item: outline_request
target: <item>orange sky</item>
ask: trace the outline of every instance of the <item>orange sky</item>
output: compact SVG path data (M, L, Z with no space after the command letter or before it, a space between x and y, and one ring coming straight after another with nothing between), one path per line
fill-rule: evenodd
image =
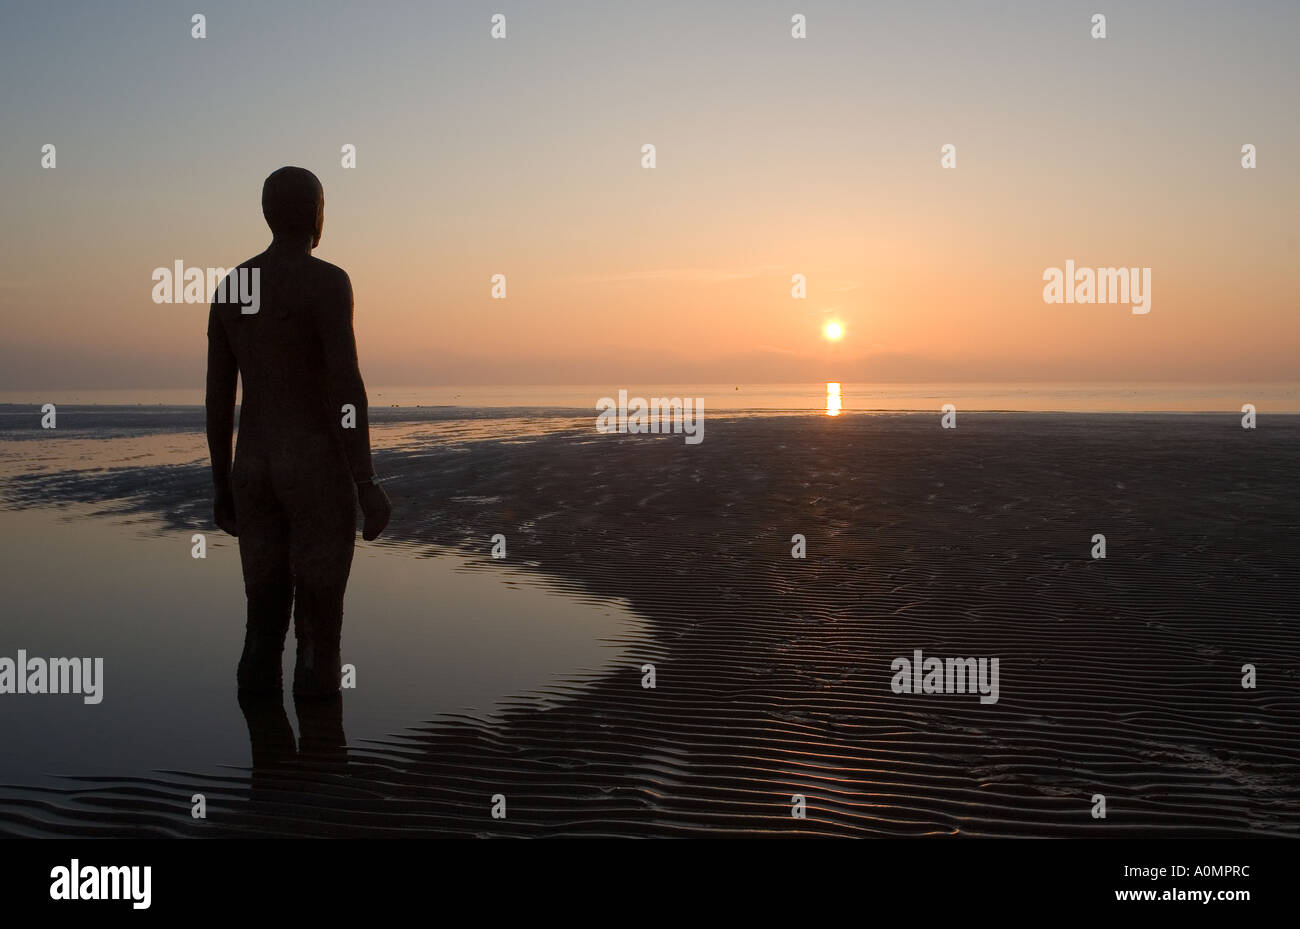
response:
M6 325L0 388L186 386L202 380L205 307L153 304L151 270L174 263L228 267L261 250L268 238L257 201L263 176L284 163L314 169L326 187L326 227L318 256L343 266L353 277L362 368L371 384L999 380L1292 380L1300 352L1297 217L1300 177L1288 159L1299 149L1293 107L1298 68L1284 38L1297 27L1295 7L1260 3L1225 24L1196 6L1157 3L1112 19L1108 39L1093 40L1073 4L1014 5L997 16L960 4L942 18L829 3L809 9L809 38L791 40L784 7L620 14L562 3L513 15L508 39L492 41L481 9L396 6L391 21L332 3L276 13L229 10L201 42L167 15L127 18L93 10L72 24L33 11L6 33L0 191L9 207L0 260L0 312ZM1044 304L1042 272L1065 264L1152 268L1152 312L1135 317L1126 306ZM75 59L80 65L39 81L37 61ZM832 347L821 335L826 319L842 321L846 336ZM40 169L43 143L58 143L57 169ZM489 298L492 274L507 274L507 300ZM1259 168L1242 170L1242 143L1258 146ZM957 168L940 168L940 145L957 145ZM793 273L807 275L807 300L790 298ZM357 168L339 166L342 143L358 146ZM640 167L640 146L657 145L657 168Z

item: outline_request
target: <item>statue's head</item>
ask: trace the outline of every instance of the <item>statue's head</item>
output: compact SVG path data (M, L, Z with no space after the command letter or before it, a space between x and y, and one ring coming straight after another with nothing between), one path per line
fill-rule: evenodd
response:
M275 171L265 181L262 194L262 207L265 218L275 238L311 236L313 249L319 244L324 222L324 201L323 188L314 173L299 167L286 166Z

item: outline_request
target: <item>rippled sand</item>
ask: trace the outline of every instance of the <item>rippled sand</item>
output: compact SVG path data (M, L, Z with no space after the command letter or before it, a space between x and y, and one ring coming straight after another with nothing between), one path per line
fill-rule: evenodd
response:
M1090 836L1300 834L1300 632L1297 628L1300 417L1265 417L1255 433L1241 430L1238 416L965 414L957 431L940 430L937 415L710 417L704 444L689 447L678 437L604 436L563 415L516 428L490 417L469 423L391 420L376 461L397 507L389 545L450 545L486 557L494 532L508 535L511 561L575 596L623 599L646 623L625 642L624 664L595 679L560 683L491 718L437 718L380 743L304 754L216 777L196 771L5 792L0 829L26 834L611 835L749 834ZM209 526L208 477L201 462L31 471L7 456L1 492L12 507L71 500L154 514L173 526ZM1000 657L1000 701L983 706L975 696L893 694L890 662L919 648L928 655ZM220 813L201 823L189 819L189 796L201 790ZM1106 534L1108 558L1089 558L1093 533ZM792 534L807 536L808 558L790 558ZM492 794L508 797L507 819L489 816ZM790 817L791 795L807 797L807 819ZM1258 669L1257 688L1241 688L1244 663ZM1090 816L1096 793L1106 795L1107 819ZM657 687L642 687L643 663L655 664Z

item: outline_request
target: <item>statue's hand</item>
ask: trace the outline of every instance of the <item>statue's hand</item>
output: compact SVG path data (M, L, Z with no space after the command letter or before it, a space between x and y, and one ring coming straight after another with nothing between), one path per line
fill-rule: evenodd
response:
M231 482L227 481L215 487L214 516L214 521L219 528L230 535L236 537L238 536L233 487Z
M392 512L391 502L382 487L374 483L359 484L359 502L364 515L362 538L367 541L371 541L378 537L388 523Z

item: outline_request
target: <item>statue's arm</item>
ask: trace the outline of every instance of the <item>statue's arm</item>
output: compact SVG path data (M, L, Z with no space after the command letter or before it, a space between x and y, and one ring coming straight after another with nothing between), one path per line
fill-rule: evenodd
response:
M206 430L214 485L220 488L227 486L231 475L232 447L234 425L234 410L238 370L237 362L215 304L211 306L208 327L208 353L206 387Z
M328 390L334 422L338 423L354 482L362 482L373 476L368 418L368 400L358 361L353 324L353 293L347 273L331 266L329 284L323 297L316 305L317 327L326 367ZM351 405L355 410L355 423L345 427L344 405Z

